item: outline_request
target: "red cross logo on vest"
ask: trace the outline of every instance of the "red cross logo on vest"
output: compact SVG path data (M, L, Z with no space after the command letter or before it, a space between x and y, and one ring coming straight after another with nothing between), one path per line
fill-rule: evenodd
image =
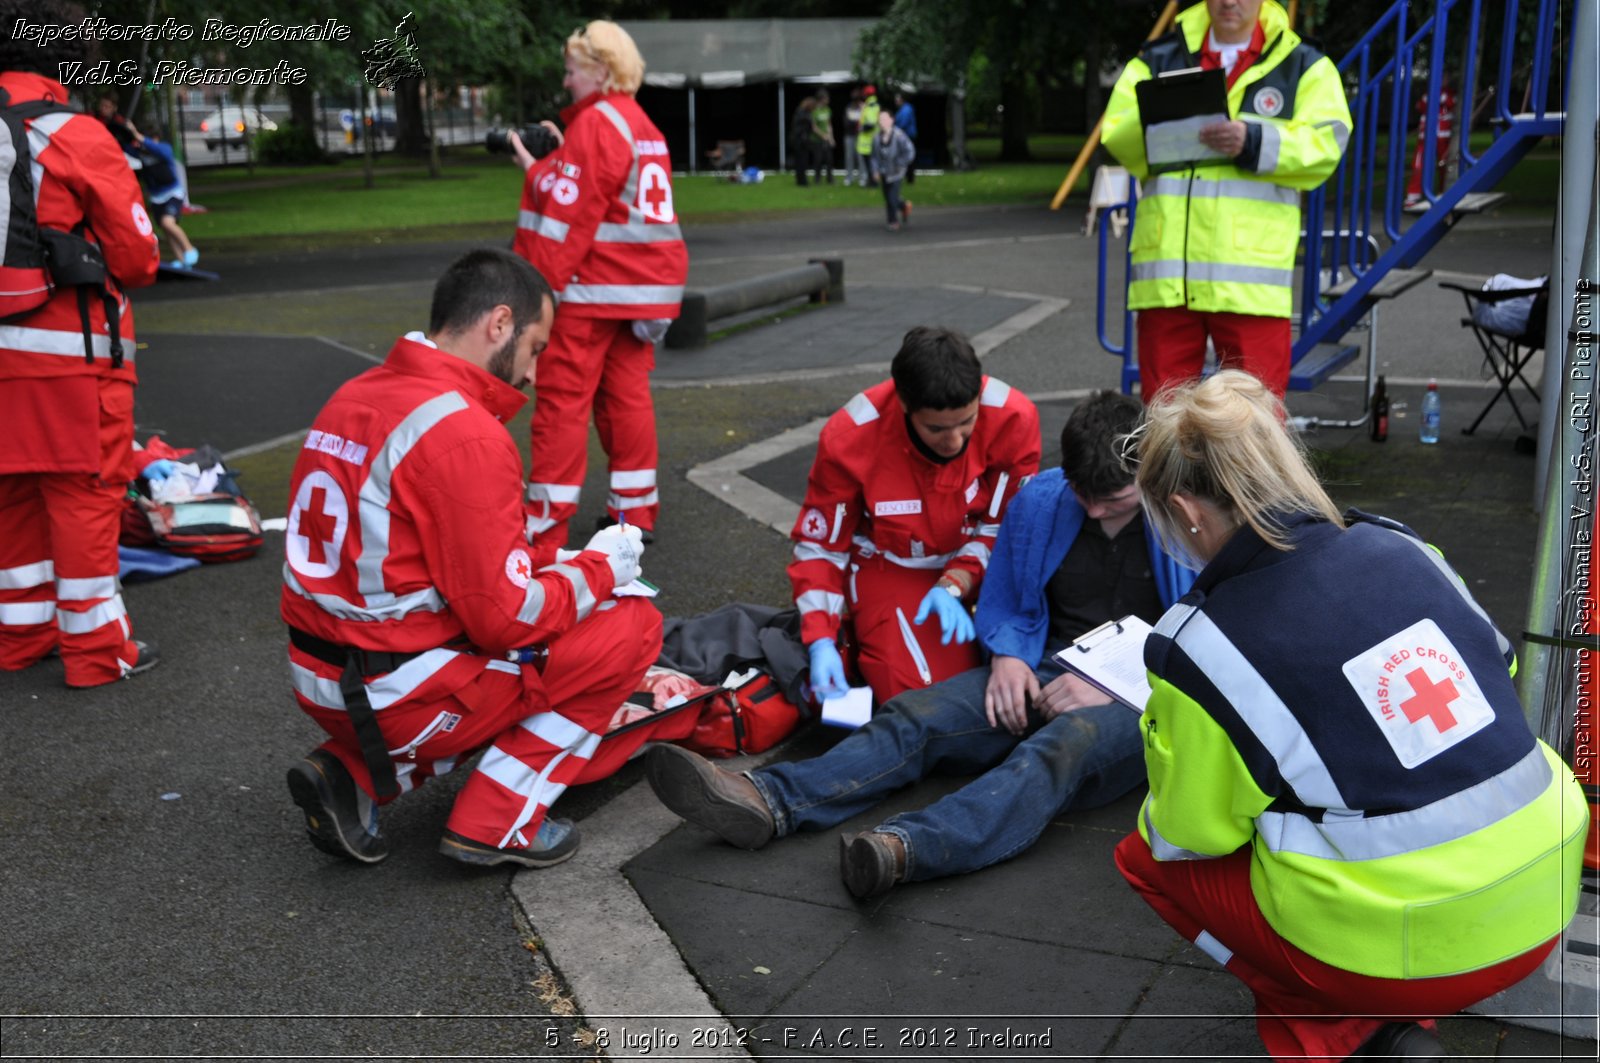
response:
M647 217L658 222L671 222L674 218L674 212L670 182L667 172L661 165L651 162L641 167L639 178L638 207Z
M343 492L336 480L326 470L318 469L308 474L299 486L288 518L285 543L287 559L295 572L305 577L324 579L334 575L340 567L343 544L348 530L349 508Z
M1439 732L1443 733L1456 725L1456 719L1449 709L1449 704L1460 696L1452 680L1447 678L1437 683L1433 682L1422 668L1416 668L1404 676L1414 691L1414 696L1401 702L1399 708L1414 725L1425 718L1430 719Z
M1433 619L1424 618L1344 661L1342 670L1353 692L1403 768L1411 769L1470 739L1473 735L1494 723L1497 710L1467 662L1468 658Z
M301 538L305 539L307 560L314 564L327 564L326 546L333 541L337 523L326 511L327 489L317 486L311 493L311 504L301 515L298 531Z

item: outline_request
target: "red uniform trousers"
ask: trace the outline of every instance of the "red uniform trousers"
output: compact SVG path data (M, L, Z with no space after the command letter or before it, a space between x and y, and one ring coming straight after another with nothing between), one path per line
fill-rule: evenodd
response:
M566 539L568 523L575 514L586 473L590 409L610 466L608 515L653 530L659 509L656 479L658 450L654 410L649 388L649 373L654 367L654 345L635 337L629 320L576 316L558 311L548 346L536 361L536 400L531 423L531 472L527 504L529 534L562 545Z
M1114 861L1137 893L1172 927L1235 974L1256 996L1258 1034L1273 1059L1346 1058L1388 1021L1426 1021L1453 1014L1522 980L1543 962L1558 938L1495 966L1459 975L1413 979L1389 979L1352 973L1317 960L1280 937L1260 913L1249 882L1251 853L1248 847L1217 860L1155 861L1146 842L1135 831L1118 844Z
M983 662L978 642L942 644L943 634L936 616L932 614L921 626L914 624L920 603L942 574L942 569L910 569L879 558L853 559L849 598L855 647L854 660L859 674L872 689L878 706L904 690L924 688L977 667ZM914 642L923 659L920 665L910 646ZM904 629L897 611L904 616Z
M1208 334L1223 368L1239 368L1257 377L1281 399L1287 388L1290 373L1292 344L1290 319L1224 312L1202 312L1179 308L1149 308L1138 311L1137 342L1142 400L1147 403L1164 387L1202 375Z
M644 600L628 598L592 616L551 644L543 673L543 697L532 698L519 671L492 668L446 699L393 705L376 713L393 757L401 792L412 790L487 745L482 760L457 797L447 824L449 830L494 847L523 846L534 837L547 811L567 786L597 780L614 772L642 743L653 738L686 736L695 724L692 714L681 713L602 742L602 736L614 714L658 656L661 644L661 614ZM302 699L301 706L332 738L321 747L336 755L369 797L374 792L353 727L344 712L310 705ZM460 717L452 725L446 714Z
M138 651L130 640L131 627L118 586L118 540L128 481L132 478L133 386L129 381L84 377L62 379L63 388L87 389L86 402L98 391L100 418L97 472L0 473L0 670L21 670L59 648L69 686L88 687L117 680L137 662Z

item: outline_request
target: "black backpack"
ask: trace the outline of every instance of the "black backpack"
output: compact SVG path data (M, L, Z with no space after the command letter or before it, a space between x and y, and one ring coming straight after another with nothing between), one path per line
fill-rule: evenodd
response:
M52 113L77 113L67 106L43 100L11 104L9 94L0 89L0 182L6 187L9 203L0 264L0 321L17 321L43 306L58 288L77 287L86 361L94 362L93 331L88 310L91 293L99 295L106 315L113 369L122 364L119 304L107 286L108 274L101 248L86 237L87 225L83 221L70 232L40 226L38 220L27 122Z

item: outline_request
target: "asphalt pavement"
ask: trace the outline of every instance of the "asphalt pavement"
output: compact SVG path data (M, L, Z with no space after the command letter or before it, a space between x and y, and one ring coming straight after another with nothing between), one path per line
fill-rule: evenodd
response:
M65 690L58 661L0 676L0 743L15 754L0 808L0 897L8 916L0 974L4 1057L512 1058L1247 1058L1260 1056L1244 990L1147 911L1111 868L1109 850L1132 825L1137 794L1098 811L1062 816L1028 854L971 876L904 887L868 905L852 901L839 882L833 834L798 835L757 854L731 850L663 810L633 766L561 799L586 837L577 860L549 871L471 873L434 851L459 776L434 782L383 813L395 855L375 868L340 864L309 847L282 773L319 735L292 706L277 608L281 533L256 558L125 589L137 634L162 645L163 665L137 679L92 691ZM949 324L972 333L990 371L1040 400L1047 463L1068 408L1091 388L1115 386L1118 361L1095 343L1093 244L1079 233L1081 215L1030 208L919 209L909 230L884 233L874 192L857 211L691 228L692 284L711 284L829 256L845 259L846 302L753 323L700 352L659 351L656 395L662 438L662 525L644 563L668 615L700 614L728 601L783 602L786 538L820 419L884 373L898 335L913 324ZM135 296L143 372L139 433L228 450L265 517L283 516L288 472L309 418L329 392L424 320L432 278L465 244L408 245L208 258L219 283L163 287ZM1336 500L1406 520L1444 550L1498 624L1515 638L1526 624L1538 521L1531 509L1533 461L1514 447L1521 430L1503 403L1471 438L1458 431L1490 396L1455 296L1425 283L1381 314L1378 360L1400 405L1388 443L1374 444L1358 429L1320 429L1307 438ZM1443 1023L1445 1044L1461 1058L1595 1058L1594 1018L1530 1026L1512 1016L1553 1008L1548 980L1526 997ZM1546 271L1549 221L1508 213L1463 224L1427 263L1453 276ZM1291 412L1339 418L1360 412L1359 384L1342 379L1290 400ZM1436 448L1416 441L1416 408L1426 378L1441 379L1446 433ZM961 779L931 779L844 830L935 799ZM604 463L595 445L579 528L599 513ZM772 755L812 756L838 736L812 728ZM1553 1010L1584 1010L1556 992Z

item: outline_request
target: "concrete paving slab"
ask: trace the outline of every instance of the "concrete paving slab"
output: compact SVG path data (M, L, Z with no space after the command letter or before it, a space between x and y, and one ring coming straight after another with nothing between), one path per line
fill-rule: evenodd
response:
M703 973L700 979L721 1013L731 1016L770 1016L825 965L860 924L860 915L838 903L818 903L739 887L702 883L690 884L671 874L635 867L627 875L648 903L652 914L667 927L674 943L692 970Z
M992 1058L1006 1053L985 1050L968 1031L973 1028L992 1037L1007 1029L1053 1031L1061 1042L1093 1055L1109 1043L1123 1017L1134 1007L1149 973L1145 964L1120 957L929 924L915 919L879 917L864 921L838 952L802 989L782 1002L783 1013L764 1017L759 1021L818 1031L832 1040L846 1020L878 1031L881 1051L851 1053L866 1058L908 1054L941 1058ZM923 1031L925 1044L917 1045L915 1031Z
M1111 851L1127 832L1137 809L1137 800L1117 802L1114 806L1123 816L1110 830L1075 826L1076 813L1058 817L1033 847L1011 860L973 874L919 883L915 889L891 891L880 909L883 915L912 916L930 923L971 928L977 932L1008 935L1027 940L1141 958L1157 962L1165 960L1173 949L1173 933L1126 885L1112 862ZM1013 903L995 903L1009 897Z
M1160 967L1107 1052L1116 1059L1160 1060L1241 1057L1253 1057L1260 1053L1250 994L1237 979L1210 962L1209 970L1170 965Z

